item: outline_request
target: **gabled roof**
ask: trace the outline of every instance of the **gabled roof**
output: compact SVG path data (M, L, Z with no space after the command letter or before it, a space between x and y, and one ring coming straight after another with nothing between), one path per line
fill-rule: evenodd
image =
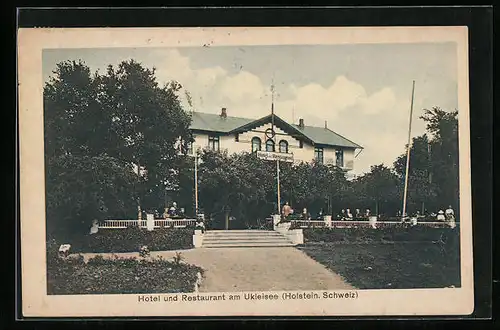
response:
M363 147L334 132L327 128L310 126L305 126L301 128L297 125L293 124L292 126L296 127L299 130L306 136L310 138L315 144L319 144L339 146L347 147L356 148L362 149Z
M271 114L259 119L253 119L227 116L226 118L222 118L220 115L197 112L193 112L192 117L191 130L207 131L223 133L227 134L242 133L267 123L271 122ZM364 149L361 146L351 141L327 128L310 126L298 127L300 125L290 124L275 115L274 120L275 124L290 135L296 138L301 138L313 144L336 146L351 148Z
M256 119L250 119L246 118L226 116L228 117L223 118L219 115L215 114L204 113L198 112L192 112L192 120L191 124L190 129L194 130L211 131L216 132L227 133L237 128L252 122Z

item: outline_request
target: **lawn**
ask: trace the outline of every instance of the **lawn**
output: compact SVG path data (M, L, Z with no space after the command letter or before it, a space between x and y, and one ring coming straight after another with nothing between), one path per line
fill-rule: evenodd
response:
M399 289L422 288L439 288L453 286L460 287L460 265L458 229L445 229L427 228L423 229L401 228L384 231L379 229L357 231L353 229L347 230L335 229L329 232L328 229L312 229L304 231L305 244L298 248L304 252L312 258L343 277L347 282L360 289L379 289L388 288Z

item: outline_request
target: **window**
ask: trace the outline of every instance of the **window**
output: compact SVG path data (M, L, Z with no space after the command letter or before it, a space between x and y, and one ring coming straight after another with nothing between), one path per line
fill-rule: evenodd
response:
M279 143L279 152L282 153L288 153L288 142L285 140L281 140Z
M261 149L261 142L260 138L256 137L253 137L251 142L252 144L252 152L260 151Z
M336 150L335 154L336 156L336 166L340 167L344 167L343 150Z
M275 144L273 140L269 139L266 142L266 151L270 152L274 152L275 150Z
M209 136L209 147L210 149L215 151L219 151L219 137L217 136Z
M317 162L321 164L323 163L323 148L315 148L314 151L314 157L316 161Z

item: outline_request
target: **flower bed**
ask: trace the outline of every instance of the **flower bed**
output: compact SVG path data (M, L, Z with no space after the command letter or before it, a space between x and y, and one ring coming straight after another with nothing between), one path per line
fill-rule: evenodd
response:
M192 236L195 229L181 228L160 228L150 231L136 227L130 227L125 229L109 229L101 230L97 233L92 235L86 235L71 242L71 253L86 253L88 252L103 253L138 252L142 246L147 246L150 251L159 251L189 249L193 247L192 242Z
M154 259L119 258L106 259L99 256L89 259L86 264L82 256L64 259L57 256L57 246L56 242L50 242L47 247L47 294L52 295L77 294L116 294L139 293L164 293L193 292L197 279L198 272L203 273L202 269L194 265L186 264L178 256L172 260L165 260L160 258Z

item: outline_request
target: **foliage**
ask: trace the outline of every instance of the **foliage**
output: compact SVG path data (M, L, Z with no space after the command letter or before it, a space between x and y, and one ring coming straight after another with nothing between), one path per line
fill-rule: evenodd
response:
M79 252L108 253L133 252L139 251L142 246L147 246L148 250L153 251L161 251L187 249L192 248L192 240L193 230L181 228L159 228L152 231L136 227L130 227L125 229L112 229L100 230L98 233L90 235L84 235L74 239L70 244L72 244L72 251Z
M174 258L173 256L173 261L174 265L178 267L182 262L184 259L184 258L181 252L176 252Z
M149 248L145 245L141 247L139 251L139 255L144 258L148 257L150 256L150 252Z
M190 121L189 114L182 109L178 95L182 86L174 82L160 87L156 80L154 69L144 68L141 64L132 60L120 63L117 67L109 66L105 74L94 73L81 61L66 61L58 64L53 75L44 87L45 145L47 184L47 221L50 228L74 228L80 234L84 227L87 231L93 218L117 217L124 213L131 217L137 216L137 200L145 210L154 208L161 204L166 186L176 184L178 165L178 137L184 142L180 145L185 146L190 137L188 129Z
M119 258L107 259L99 256L89 259L86 264L82 257L62 259L57 256L56 242L51 240L47 246L47 294L52 295L81 294L116 294L139 293L165 293L192 292L199 272L203 273L202 269L196 266L184 263L176 263L159 258L138 260L134 258Z
M65 237L69 239L76 233L88 232L93 219L101 219L111 214L117 217L124 217L134 212L134 197L131 188L135 179L133 173L127 169L126 165L114 158L105 155L97 156L77 156L69 154L58 156L47 160L46 185L47 235Z
M458 204L459 181L458 168L458 111L448 112L437 107L430 109L424 109L424 115L420 118L427 123L427 131L430 137L426 134L414 138L410 150L409 186L408 193L408 207L414 209L420 209L423 204L425 209L439 210L451 205L455 210L459 211ZM394 167L402 181L406 171L405 167L407 158L405 153L395 161Z
M389 168L382 164L380 165L371 166L371 171L356 179L353 183L354 189L357 193L358 206L360 204L374 211L373 214L379 214L395 208L401 199L401 189L397 175Z
M400 226L396 226L384 227L376 229L370 228L333 228L335 229L324 228L304 229L303 233L305 242L334 242L355 243L397 242L422 241L433 242L437 242L441 240L458 240L459 232L459 228L433 228L425 226L413 226L401 224Z

